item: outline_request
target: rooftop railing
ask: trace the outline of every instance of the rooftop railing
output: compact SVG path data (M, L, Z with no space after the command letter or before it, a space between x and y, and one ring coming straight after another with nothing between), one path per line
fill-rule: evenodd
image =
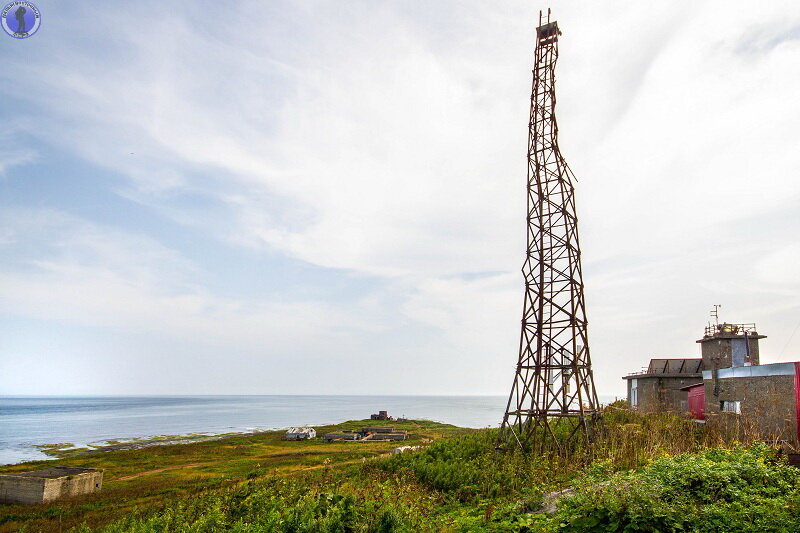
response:
M705 327L704 337L711 337L719 334L734 335L757 335L756 324L752 323L730 324L732 323L724 323L720 324L711 324Z

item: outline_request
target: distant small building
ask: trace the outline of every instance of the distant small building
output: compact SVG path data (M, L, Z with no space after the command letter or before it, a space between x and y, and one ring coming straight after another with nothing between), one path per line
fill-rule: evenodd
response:
M397 455L410 452L416 451L420 449L422 447L418 446L414 446L406 445L407 446L402 446L394 449L393 454Z
M381 411L380 411L376 414L372 414L370 418L373 420L391 420L393 419L389 416L387 411L383 410Z
M88 494L100 491L102 487L103 471L89 468L76 468L56 467L43 470L0 475L0 502L16 504L37 504L51 501L66 497Z
M312 439L316 437L316 432L314 428L310 427L293 427L288 429L285 435L285 440L305 440Z

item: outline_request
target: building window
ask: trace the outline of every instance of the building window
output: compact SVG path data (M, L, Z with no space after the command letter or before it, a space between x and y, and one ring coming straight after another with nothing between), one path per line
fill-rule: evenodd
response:
M631 392L630 397L631 407L636 407L638 404L638 393L637 380L632 378L631 383Z
M741 413L741 401L720 401L720 408L722 412L732 413L737 414Z

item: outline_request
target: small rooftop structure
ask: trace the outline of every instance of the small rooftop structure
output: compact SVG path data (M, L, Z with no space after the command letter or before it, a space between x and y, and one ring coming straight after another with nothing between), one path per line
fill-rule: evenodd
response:
M548 44L558 39L558 36L562 34L562 33L558 27L557 22L553 21L545 24L540 25L537 29L537 39L543 42L543 44Z
M100 491L102 487L103 471L98 469L56 467L42 470L0 475L0 503L36 504L55 500L65 497L94 493Z
M703 360L703 370L716 370L724 368L747 366L756 366L760 365L759 340L767 337L758 333L754 323L727 323L713 324L706 327L703 338L695 341L701 345L701 352Z
M285 440L303 440L312 439L316 437L316 430L312 427L292 427L287 430L285 436Z

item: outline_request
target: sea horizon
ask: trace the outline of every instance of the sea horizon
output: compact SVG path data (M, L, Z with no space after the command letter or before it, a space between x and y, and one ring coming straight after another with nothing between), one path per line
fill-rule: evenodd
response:
M100 446L109 441L123 441L163 436L212 435L277 430L300 425L319 426L369 418L372 414L384 409L393 417L429 420L470 428L499 427L508 397L504 395L353 395L263 394L250 395L0 395L0 464L14 464L27 461L49 459L41 450L42 446L59 444L80 447ZM614 396L600 395L601 404L613 401Z

